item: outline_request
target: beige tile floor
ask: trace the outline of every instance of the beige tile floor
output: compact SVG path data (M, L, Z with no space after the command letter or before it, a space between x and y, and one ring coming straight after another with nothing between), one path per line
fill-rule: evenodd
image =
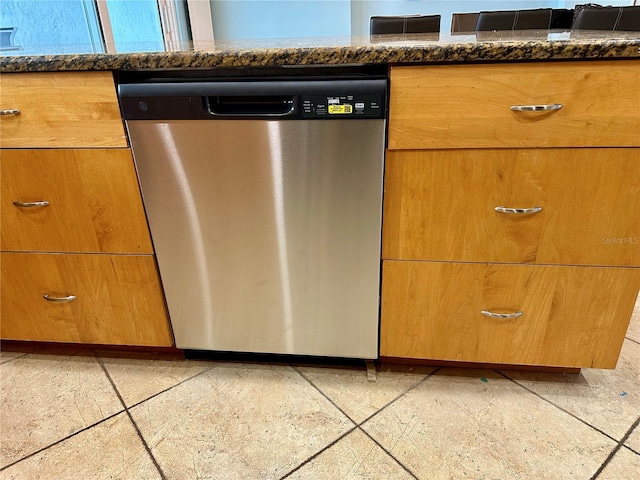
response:
M433 367L379 366L376 383L368 383L364 364L330 365L229 360L184 360L162 356L128 354L126 359L108 352L82 348L5 345L0 354L0 479L416 479L640 479L640 306L638 302L616 370L583 369L579 375Z

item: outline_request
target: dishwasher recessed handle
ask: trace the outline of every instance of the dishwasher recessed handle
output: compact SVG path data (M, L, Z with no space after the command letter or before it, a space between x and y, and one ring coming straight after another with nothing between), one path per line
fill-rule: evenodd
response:
M216 116L239 117L282 117L293 115L296 110L296 104L294 96L268 95L270 96L209 96L205 97L205 107L210 114Z

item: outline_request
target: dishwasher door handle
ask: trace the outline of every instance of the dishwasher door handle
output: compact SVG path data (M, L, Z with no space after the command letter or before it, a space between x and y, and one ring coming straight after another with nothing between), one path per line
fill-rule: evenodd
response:
M209 96L205 97L205 107L209 114L216 116L233 117L265 117L269 118L290 116L296 114L296 100L294 96L271 95L259 96L252 95L250 96Z

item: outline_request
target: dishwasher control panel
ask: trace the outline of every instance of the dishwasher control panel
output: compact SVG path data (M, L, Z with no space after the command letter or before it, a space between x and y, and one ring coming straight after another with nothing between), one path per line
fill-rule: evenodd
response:
M383 96L374 94L362 94L358 95L302 95L301 102L301 111L303 118L340 118L351 117L374 118L383 118L384 115Z
M252 120L268 119L287 120L386 119L387 77L359 77L352 78L321 78L313 77L261 79L232 79L225 78L187 81L170 78L149 79L144 81L118 84L118 91L121 109L125 120Z

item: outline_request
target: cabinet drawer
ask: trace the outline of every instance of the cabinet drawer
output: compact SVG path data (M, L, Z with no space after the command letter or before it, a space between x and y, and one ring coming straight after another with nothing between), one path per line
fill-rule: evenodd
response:
M624 337L640 286L640 268L540 266L386 261L383 267L383 285L381 323L381 356L473 362L574 367L615 368ZM494 318L483 315L481 311L497 313L524 312L518 318Z
M161 289L153 256L81 255L5 253L1 254L1 280L2 284L1 303L2 322L0 326L2 339L60 342L160 346L171 346L172 342ZM64 302L49 301L43 298L45 294L56 298L74 295L77 299Z
M0 76L0 87L2 91L0 106L1 110L20 110L18 115L2 115L0 123L0 130L3 148L46 147L125 147L127 143L121 118L112 74L108 72L53 72L49 73L5 73Z
M133 253L153 253L132 157L129 149L39 150L9 150L2 150L1 175L1 250L72 252ZM14 201L29 204L40 201L48 202L47 206L15 206Z
M557 264L639 266L640 259L640 148L594 148L590 149L520 149L429 151L388 151L386 166L383 241L383 259L436 260ZM523 209L542 208L540 212L523 214L495 211L496 207Z
M437 148L532 147L576 146L640 146L640 61L604 61L600 62L577 62L483 65L467 65L394 67L391 71L389 134L389 149ZM513 111L511 106L548 105L562 104L562 109L543 112Z

